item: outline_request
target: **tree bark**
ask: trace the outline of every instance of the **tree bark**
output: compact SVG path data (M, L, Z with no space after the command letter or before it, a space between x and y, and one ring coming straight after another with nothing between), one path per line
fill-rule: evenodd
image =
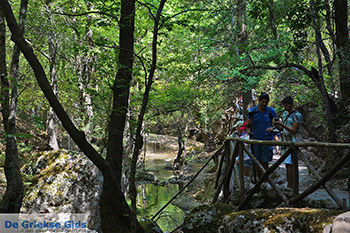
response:
M121 9L119 40L119 67L113 87L113 104L112 113L110 119L108 144L107 147L107 161L112 165L118 184L118 190L114 191L108 188L104 181L104 188L102 192L100 204L101 208L101 219L104 232L115 232L115 228L120 222L116 222L111 212L116 211L110 208L112 198L113 200L116 191L121 194L122 163L124 150L123 143L123 139L127 113L128 111L130 84L132 77L134 42L134 30L135 8L135 0L122 0ZM121 215L119 221L126 226L129 232L142 232L144 231L136 219L135 212L130 210L125 200L124 196L121 196L124 200L122 204L124 210L128 210L127 219ZM138 146L137 137L135 148ZM116 202L114 203L118 205L120 203Z
M159 27L159 23L162 11L165 4L166 0L161 0L158 8L156 16L154 19L154 23L152 45L152 61L150 69L148 76L145 80L145 84L146 86L145 91L143 96L141 109L138 118L136 133L136 140L132 157L131 161L130 172L130 178L129 182L132 213L132 219L133 223L132 226L132 230L135 231L136 229L135 223L137 223L136 216L136 202L137 192L135 183L136 167L139 155L143 145L143 138L141 134L144 116L145 115L149 97L149 93L151 89L156 68L157 56L157 44Z
M348 7L347 0L334 0L335 17L336 33L336 41L337 51L339 62L338 61L339 67L339 74L340 88L342 99L349 101L350 99L350 47L348 23L348 13L347 11Z
M17 45L14 45L10 69L11 81L11 85L7 78L6 61L6 55L5 36L6 32L4 15L1 8L0 10L1 14L0 25L1 23L0 30L1 37L0 48L1 50L0 55L1 93L3 97L1 99L3 122L6 135L5 166L4 166L7 183L6 191L1 204L1 212L12 213L19 213L22 203L24 192L23 183L20 171L17 143L15 135L16 133L16 120L18 97L18 89L17 85L18 79L18 72L20 51ZM23 34L28 1L26 0L22 0L20 8L20 15L19 19L20 23L19 33ZM10 96L10 89L11 91L11 99Z
M57 98L58 94L57 63L57 59L58 45L57 39L52 27L49 32L48 40L49 48L49 74L51 82L51 87ZM49 139L49 144L50 148L54 150L58 150L59 148L57 136L58 119L51 106L48 113L46 118L48 118L46 123L47 127L47 131ZM46 11L48 19L48 23L50 26L54 24L51 14L52 14L50 9L51 5L49 2L46 6Z
M312 79L315 83L319 90L326 109L326 117L327 121L328 131L329 138L331 142L335 142L336 140L334 120L334 116L335 111L332 111L331 106L331 100L329 96L324 82L323 73L323 67L321 53L322 50L324 54L328 54L328 51L322 41L322 37L321 32L319 26L316 21L317 12L315 12L314 1L310 0L310 11L311 11L313 27L315 31L316 47L316 52L318 59L318 71L315 69L312 70L314 75ZM325 58L328 59L330 58Z

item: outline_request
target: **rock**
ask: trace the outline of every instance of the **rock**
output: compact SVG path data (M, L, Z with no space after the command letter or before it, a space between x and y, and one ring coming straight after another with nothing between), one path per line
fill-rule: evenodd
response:
M273 232L295 233L296 232L322 232L323 228L331 222L334 217L340 211L322 209L296 208L279 208L275 209L256 209L233 212L223 216L218 228L211 232L230 233L243 233L248 232L252 233Z
M147 233L163 233L163 232L159 226L158 227L157 223L149 219L141 219L140 223L143 228L144 228Z
M180 197L179 197L172 202L172 205L176 206L183 210L192 210L192 209L197 207L200 206L200 202L199 204L193 197L185 195L180 195Z
M146 170L139 170L141 171L137 171L137 173L135 177L136 181L138 181L142 183L152 183L156 184L159 183L159 180L153 172L150 172Z
M176 176L173 176L169 178L168 181L170 184L178 184L184 182L182 181Z
M21 169L26 177L25 183L30 184L26 187L28 190L24 198L21 210L24 213L82 213L87 214L88 224L88 228L94 231L99 231L100 227L99 206L99 197L102 190L103 177L101 173L87 157L76 152L60 151L46 152L38 153L38 159L30 164L25 166Z
M223 216L233 211L232 207L228 205L221 203L216 203L212 205L208 205L200 206L194 209L186 216L183 224L182 229L184 233L199 233L197 232L205 233L209 233L216 232L218 228Z
M332 231L332 224L327 225L324 229L323 232L324 233L331 233Z
M171 162L166 162L165 166L163 167L168 170L173 170L173 166Z
M347 212L340 215L339 215L334 219L331 232L334 233L349 233L350 231L350 212Z

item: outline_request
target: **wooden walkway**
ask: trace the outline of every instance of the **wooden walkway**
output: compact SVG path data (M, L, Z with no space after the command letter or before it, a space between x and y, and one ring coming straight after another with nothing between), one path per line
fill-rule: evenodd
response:
M345 209L347 205L325 184L329 179L350 160L350 144L344 143L305 142L298 142L294 143L290 142L251 140L247 140L236 137L228 137L225 142L223 151L218 160L216 183L215 186L216 192L212 201L213 203L218 201L218 197L221 191L223 191L223 202L229 198L230 181L237 155L239 158L240 172L243 171L243 151L246 152L252 161L256 168L260 170L263 174L259 179L251 190L245 190L244 179L242 172L239 175L240 190L239 190L242 200L238 208L238 210L246 209L252 197L259 189L262 183L268 182L284 202L286 206L290 206L301 200L322 186L327 192L333 200L337 203L339 207ZM304 155L300 151L299 147L317 147L334 148L339 155L340 149L348 149L344 156L339 159L334 161L334 165L322 178L320 175ZM292 157L294 173L294 178L293 195L291 198L287 197L271 178L268 178L291 153ZM286 146L290 148L273 164L265 171L263 167L247 148L245 144L255 144L277 146ZM318 181L299 194L299 177L298 162L300 158L307 167L310 173ZM224 168L223 167L224 160L226 164Z
M323 187L340 208L346 209L346 205L325 183L350 160L350 143L344 143L310 142L286 142L276 141L248 140L231 136L226 138L225 142L218 150L214 152L203 166L183 188L160 209L150 220L154 220L180 193L184 191L207 165L213 159L216 165L216 171L215 192L212 203L218 202L220 192L223 192L223 198L219 201L227 201L230 195L230 179L235 165L236 157L239 156L239 161L240 171L243 171L244 157L243 152L247 153L256 168L260 170L263 174L255 184L253 188L249 190L245 190L243 172L240 172L239 176L240 190L239 190L242 200L237 209L238 210L246 209L252 197L259 189L262 183L267 181L282 199L286 206L292 206L321 187ZM334 161L334 165L322 178L309 161L300 151L300 147L317 147L332 148L337 151L337 155L344 152L342 157ZM293 195L288 198L270 177L269 177L291 153L294 167L294 180ZM245 144L255 144L277 146L286 146L290 148L273 164L266 171L256 158L252 154ZM300 158L307 167L309 171L317 181L301 193L299 193L299 169L298 162Z

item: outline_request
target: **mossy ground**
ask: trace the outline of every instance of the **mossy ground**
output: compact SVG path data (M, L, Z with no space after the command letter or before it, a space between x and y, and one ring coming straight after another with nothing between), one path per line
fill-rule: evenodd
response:
M325 226L332 223L333 219L344 211L340 210L317 209L303 208L278 208L274 209L264 209L248 210L233 212L229 214L229 218L226 222L234 221L235 218L239 217L245 220L243 221L244 225L250 221L258 221L262 222L264 228L266 228L271 232L281 232L281 228L290 229L286 232L292 232L297 229L302 232L322 232Z

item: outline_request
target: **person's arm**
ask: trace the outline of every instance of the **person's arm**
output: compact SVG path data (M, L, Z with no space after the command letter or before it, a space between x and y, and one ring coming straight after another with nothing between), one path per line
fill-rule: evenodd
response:
M275 124L281 127L294 134L296 134L301 124L302 119L300 114L300 116L296 116L296 118L294 118L294 122L292 126L292 127L286 125L279 121L275 122Z
M280 123L280 126L285 129L294 134L297 132L300 126L300 123L293 123L293 125L294 126L290 127L282 123Z

